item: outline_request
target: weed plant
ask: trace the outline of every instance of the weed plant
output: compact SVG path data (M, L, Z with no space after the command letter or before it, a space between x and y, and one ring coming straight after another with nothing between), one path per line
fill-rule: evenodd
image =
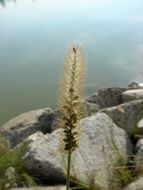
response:
M82 48L78 45L76 45L71 47L64 64L64 69L62 77L61 84L59 103L60 110L63 116L62 118L61 116L60 124L63 129L64 137L63 141L65 142L64 150L68 153L67 157L67 179L66 190L69 190L70 186L70 175L71 159L72 153L78 146L78 139L77 141L78 135L77 124L82 114L81 113L80 101L82 100L83 96L84 85L84 81L85 77L84 78L85 72L85 61L83 52Z
M23 166L22 162L22 158L26 150L26 145L20 146L22 147L14 150L10 150L8 144L6 143L4 143L3 146L0 146L0 152L4 154L1 154L0 157L0 190L4 190L8 188L13 187L13 185L15 185L23 187L23 186L28 187L37 185L37 180L30 175L25 169ZM11 167L15 170L15 181L13 181L9 180L5 174L5 171ZM2 138L3 140L3 142L5 142L4 138Z

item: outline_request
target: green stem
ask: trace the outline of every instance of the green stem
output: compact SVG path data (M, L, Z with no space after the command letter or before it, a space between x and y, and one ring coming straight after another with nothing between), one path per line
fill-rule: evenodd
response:
M71 156L72 152L70 149L68 152L68 157L67 170L67 175L66 186L66 190L69 190L70 186L70 175L71 161Z

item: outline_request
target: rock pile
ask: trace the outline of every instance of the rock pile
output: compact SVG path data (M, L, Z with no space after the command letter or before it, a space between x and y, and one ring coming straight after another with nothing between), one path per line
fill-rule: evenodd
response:
M80 132L79 139L79 147L73 152L72 159L71 175L74 179L76 181L91 189L99 188L103 190L111 188L111 184L115 184L116 172L117 168L124 166L128 163L134 163L136 171L142 171L143 169L142 162L143 164L143 88L137 86L134 88L130 86L126 88L107 88L101 89L96 93L90 97L86 98L82 103L83 108L87 114L79 123L78 128ZM29 141L28 149L23 158L23 164L25 167L31 174L40 178L46 178L47 182L52 181L55 183L64 183L66 175L66 163L67 158L65 153L63 150L62 137L62 129L58 128L58 124L56 121L59 116L59 113L49 108L39 110L31 111L21 115L11 120L0 128L0 133L5 136L10 143L12 148L15 147L24 141ZM142 177L127 186L124 190L137 190L138 185L143 190L143 180Z

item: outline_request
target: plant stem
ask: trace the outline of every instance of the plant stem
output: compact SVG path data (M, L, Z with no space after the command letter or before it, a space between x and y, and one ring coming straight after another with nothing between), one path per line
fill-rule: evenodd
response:
M68 157L67 170L67 177L66 186L66 190L69 190L70 186L70 173L71 161L71 157L72 151L70 150L68 150Z

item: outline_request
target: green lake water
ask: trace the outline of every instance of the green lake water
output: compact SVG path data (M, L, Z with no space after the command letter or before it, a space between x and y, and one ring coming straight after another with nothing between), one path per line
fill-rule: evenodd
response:
M86 53L87 61L87 94L93 94L99 87L125 86L131 81L142 81L143 77L143 2L139 0L135 1L111 0L94 0L77 1L53 0L38 0L34 1L30 0L26 0L8 1L0 0L0 124L19 114L30 110L48 107L55 108L57 100L59 85L59 80L65 55L70 44L74 42L82 42Z

